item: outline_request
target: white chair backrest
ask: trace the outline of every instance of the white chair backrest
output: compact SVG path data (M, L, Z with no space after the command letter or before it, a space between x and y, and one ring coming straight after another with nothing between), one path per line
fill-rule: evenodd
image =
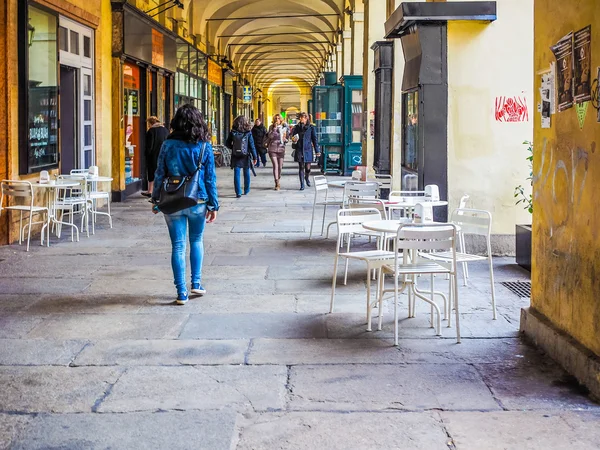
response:
M1 188L2 196L24 198L33 197L33 190L32 185L29 181L6 180L1 181Z
M424 189L425 193L425 195L428 199L428 201L439 201L440 199L439 188L437 185L431 184L433 185L426 185Z
M69 192L72 197L78 197L83 196L84 198L87 194L88 189L88 185L87 180L85 176L80 174L81 175L59 175L57 178L57 189L55 189L57 197L64 196L66 192ZM66 181L71 182L75 182L79 183L79 186L73 187L60 187L60 183Z
M0 182L0 212L4 206L4 197L20 198L19 202L23 204L27 203L29 207L33 207L33 201L34 201L32 184L28 181L12 180L4 180ZM30 199L27 201L22 199Z
M403 224L399 227L396 239L396 255L401 254L400 250L428 250L426 251L452 250L455 254L455 248L457 228L454 224L434 223L428 224ZM412 259L415 263L417 258Z
M422 202L426 201L425 195L425 191L391 191L388 198L390 202L398 201L398 202L402 201L414 203Z
M387 219L387 215L386 206L383 200L378 199L366 198L358 198L350 197L348 200L348 208L354 209L361 208L375 208L380 212L383 219Z
M327 179L325 176L321 175L316 175L318 176L314 176L313 180L314 180L315 191L320 191L329 189L328 188Z
M351 197L356 198L378 198L379 194L379 186L377 182L347 182L344 186L344 199L348 200L347 199Z
M451 216L451 223L452 223L460 227L461 233L485 236L489 241L491 233L492 217L490 212L484 210L468 209L456 209Z
M344 234L366 232L362 225L365 221L381 220L382 218L380 211L375 208L354 208L350 209L343 209L339 210L337 215L338 235L338 243Z
M469 202L470 196L466 194L462 196L459 202L458 210L459 209L463 209L467 208L468 200Z
M392 185L393 179L391 175L383 174L375 174L374 179L375 182L376 180L379 184L380 189L386 189L390 190L392 189Z
M73 169L70 171L70 175L86 175L89 173L89 169Z

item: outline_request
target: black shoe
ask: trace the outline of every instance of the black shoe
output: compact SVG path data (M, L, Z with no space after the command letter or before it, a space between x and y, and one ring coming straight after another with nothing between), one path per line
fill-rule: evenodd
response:
M241 194L236 194L236 198L241 198Z
M150 198L152 194L149 192L141 192L141 195L145 197Z
M306 180L306 185L309 187L311 187L310 179L307 177Z

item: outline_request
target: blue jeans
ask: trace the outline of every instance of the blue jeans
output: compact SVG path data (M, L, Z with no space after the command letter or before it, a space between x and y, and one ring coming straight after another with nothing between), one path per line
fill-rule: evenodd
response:
M244 194L248 194L250 191L250 167L243 168L239 167L234 167L234 187L236 195L242 195L242 192L240 184L240 172L243 171L244 185ZM251 164L253 162L248 162Z
M177 289L178 294L188 293L185 281L186 267L186 241L188 225L189 224L190 258L191 262L191 282L200 284L204 250L203 241L203 233L205 225L206 215L206 204L198 204L198 205L170 214L164 214L167 225L172 245L172 254L171 261L174 278L174 283Z

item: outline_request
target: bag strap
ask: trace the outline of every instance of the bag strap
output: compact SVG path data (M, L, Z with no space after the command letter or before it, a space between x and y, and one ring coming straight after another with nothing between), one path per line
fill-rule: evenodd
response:
M201 154L198 163L196 171L200 170L202 166L202 162L204 153L206 146L206 142L203 142L203 144Z

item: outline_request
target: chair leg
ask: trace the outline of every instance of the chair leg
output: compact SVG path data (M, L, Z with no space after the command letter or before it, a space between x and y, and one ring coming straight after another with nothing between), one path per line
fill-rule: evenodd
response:
M370 266L367 266L367 306L367 332L371 332L372 331L372 327L371 323L372 319L371 298L371 271Z
M490 278L491 288L492 303L493 315L493 319L496 320L497 318L497 312L495 296L495 287L494 280L493 267L493 263L491 255L488 257L489 263Z
M382 311L384 284L384 278L385 276L382 268L381 267L379 272L378 289L378 307L379 311L378 322L378 331L382 331L383 315Z
M326 217L326 213L327 205L323 205L323 212L322 223L321 232L321 236L323 236L324 232L324 226Z
M113 227L111 212L111 206L110 197L111 196L107 197L107 208L109 223L110 228L112 229Z
M432 304L431 303L430 314L430 327L434 329L434 311L433 302L435 301L434 294L434 278L433 274L430 274L430 281L431 295L430 293Z
M453 280L454 298L454 303L456 315L456 325L457 339L457 343L461 343L460 332L460 326L459 322L460 320L458 294L458 287L457 276L456 271L451 278Z
M315 200L313 204L311 220L311 224L309 236L309 241L312 237L313 229L315 212L316 202L316 197L315 195Z
M29 213L29 223L27 241L27 247L26 251L29 252L30 240L32 225L32 221L33 213L31 210Z
M347 285L347 276L348 272L349 260L350 259L346 258L345 263L344 281L344 285ZM350 244L351 238L352 237L348 236L347 249L348 254L350 251Z
M332 290L330 304L330 311L328 312L332 313L333 312L334 304L335 293L337 276L338 266L338 261L339 257L336 253L334 264L334 266L332 284Z
M24 231L22 223L23 217L23 211L20 211L19 231L19 246L20 244L21 246L24 235Z
M399 342L398 341L398 285L398 278L397 274L394 274L394 346L398 346Z

